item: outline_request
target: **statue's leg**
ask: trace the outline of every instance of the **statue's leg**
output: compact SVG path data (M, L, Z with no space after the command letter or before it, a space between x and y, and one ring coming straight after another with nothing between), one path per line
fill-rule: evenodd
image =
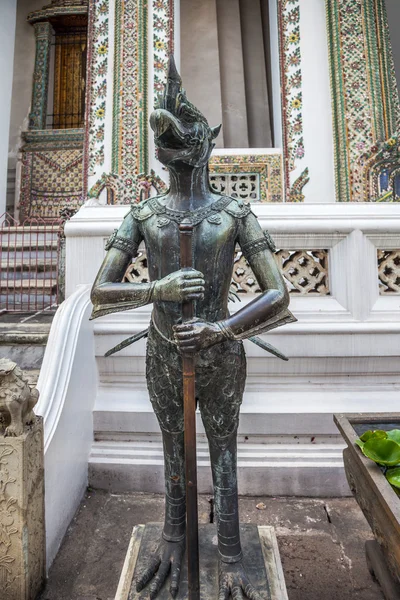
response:
M149 559L148 566L137 580L137 588L139 592L152 580L149 590L150 598L155 598L171 571L170 591L172 596L176 596L178 591L182 559L185 547L186 507L185 486L183 406L181 360L173 345L169 345L152 330L150 330L147 348L146 373L150 398L162 432L164 454L165 490L165 518L161 542Z
M240 540L237 475L237 433L240 407L242 400L246 376L246 362L241 342L227 342L217 347L219 354L214 364L201 370L196 379L199 383L197 390L199 396L200 408L209 443L214 489L215 511L217 523L219 557L220 561L219 578L219 599L224 600L230 593L233 598L248 598L252 600L259 600L260 597L249 581L242 563L242 552Z

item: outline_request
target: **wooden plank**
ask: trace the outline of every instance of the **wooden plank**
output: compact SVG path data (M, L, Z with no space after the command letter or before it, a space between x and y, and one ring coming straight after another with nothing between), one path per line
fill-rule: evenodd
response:
M400 413L374 413L360 414L340 414L334 416L335 422L348 445L343 454L346 475L351 489L371 528L379 544L387 565L394 579L400 582L400 500L396 493L386 479L380 467L365 456L355 442L358 436L352 425L357 424L368 424L372 430L378 424L392 424L400 420Z
M258 528L262 551L263 551L265 566L270 587L271 600L288 600L288 598L282 565L281 563L279 549L274 529L273 527L265 526L259 526Z
M371 487L376 494L383 496L382 506L387 514L389 519L397 523L399 527L400 519L400 502L399 498L384 476L379 466L365 456L355 442L358 436L351 424L355 419L354 415L343 415L334 415L335 422L348 445L349 450L354 457L357 468L362 470L369 481ZM374 418L369 414L370 419L369 424L389 422L390 423L400 418L400 413L374 413ZM366 422L361 416L357 415L357 423L362 423Z
M389 570L379 545L375 540L368 540L365 545L367 564L370 572L379 583L386 600L400 600L400 584L394 580Z
M394 577L400 581L400 526L399 522L391 511L385 498L389 490L394 494L393 489L387 490L384 488L389 485L381 471L380 474L381 480L377 486L365 468L360 468L360 464L347 447L344 452L344 461L346 473L350 487L373 532L375 537L379 542L388 565ZM376 469L380 471L378 465L373 465ZM397 502L400 504L399 500L396 495Z
M130 592L134 572L141 543L145 527L144 525L139 525L134 527L132 533L127 553L125 559L120 578L115 598L115 600L128 600L129 590Z

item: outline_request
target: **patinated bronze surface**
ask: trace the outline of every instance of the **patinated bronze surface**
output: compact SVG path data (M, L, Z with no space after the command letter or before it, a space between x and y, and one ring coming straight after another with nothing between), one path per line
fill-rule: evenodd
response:
M153 112L150 118L160 161L169 169L171 189L163 196L152 198L132 207L118 231L109 240L107 253L92 290L93 317L153 303L152 321L148 333L146 372L149 394L162 431L165 461L166 505L163 535L158 548L137 582L138 590L150 583L150 598L155 598L167 576L171 572L170 589L173 597L177 595L184 545L186 521L182 373L182 354L193 353L196 358L196 397L209 442L214 486L220 565L219 598L261 598L248 579L243 563L239 529L236 463L236 442L239 414L246 379L246 363L242 340L295 320L288 309L289 295L273 256L273 241L262 230L248 203L212 193L208 180L208 160L220 128L211 128L202 114L187 100L180 77L171 58L166 88L158 109ZM227 307L236 244L239 244L255 275L262 292L258 297L231 316ZM150 283L120 283L128 265L136 254L141 240L146 244ZM193 269L181 269L179 226L185 220L193 225ZM182 302L193 299L195 318L182 324Z

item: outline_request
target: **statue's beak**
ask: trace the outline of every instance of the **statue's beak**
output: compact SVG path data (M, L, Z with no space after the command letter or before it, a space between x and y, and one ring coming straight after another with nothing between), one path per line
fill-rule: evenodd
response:
M177 70L174 57L171 53L169 60L167 79L164 96L163 108L169 111L173 114L176 114L177 110L177 104L182 87L182 80Z

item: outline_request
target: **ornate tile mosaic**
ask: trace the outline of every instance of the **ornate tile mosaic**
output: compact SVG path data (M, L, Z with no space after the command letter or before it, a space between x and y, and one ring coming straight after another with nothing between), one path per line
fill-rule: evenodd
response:
M24 152L22 162L21 192L19 209L21 221L29 217L40 217L44 219L54 219L59 217L61 209L69 208L76 209L83 204L82 188L83 168L83 152L81 148L71 150L55 150L39 152Z
M104 164L105 150L104 143L106 108L107 80L109 45L109 0L94 0L90 3L88 37L88 71L87 75L88 91L86 102L87 152L86 163L87 175L92 176L100 173Z
M277 250L275 258L285 278L290 294L313 295L325 296L330 294L328 272L328 250ZM238 296L249 294L257 294L261 292L254 275L249 265L239 249L235 255L231 287ZM123 280L131 282L148 282L148 276L146 251L142 250L129 266Z
M116 4L115 27L115 36L113 130L112 165L112 172L121 178L124 197L121 201L126 203L134 201L136 197L136 179L139 174L148 172L147 115L147 0L117 0Z
M279 41L280 47L280 65L282 108L282 115L286 201L297 202L303 200L302 189L309 180L308 175L304 173L304 169L300 176L294 180L293 171L304 164L305 150L303 132L303 122L302 109L303 105L302 84L302 75L300 41L300 0L278 0ZM295 189L292 195L292 185Z
M400 141L397 135L384 142L376 145L372 147L370 153L362 156L359 160L362 178L362 198L364 201L377 202L400 202Z
M40 22L34 24L36 42L35 67L33 79L32 102L31 111L29 115L29 129L44 129L46 118L48 89L49 71L51 34L52 30L50 22Z
M230 195L255 202L283 202L283 187L282 154L266 154L264 155L222 155L212 156L209 163L210 179L211 185L216 192Z
M174 0L153 0L153 36L154 76L154 105L157 104L158 95L163 92L166 81L166 72L169 56L174 50Z
M377 252L379 287L380 295L400 295L400 249L395 250L378 250Z
M338 201L393 201L397 199L392 196L378 193L371 194L372 187L377 192L378 186L368 179L370 174L368 168L380 161L376 156L384 143L388 144L395 135L399 117L399 103L384 0L326 0L332 95L333 100L335 160L337 197Z
M119 176L109 173L103 173L101 177L97 181L91 188L87 194L90 199L98 200L101 193L105 188L107 191L107 204L128 204L132 200L124 192L122 181ZM155 194L160 195L166 193L168 188L163 180L151 169L150 174L139 174L136 179L136 194L135 201L140 201L146 199Z

